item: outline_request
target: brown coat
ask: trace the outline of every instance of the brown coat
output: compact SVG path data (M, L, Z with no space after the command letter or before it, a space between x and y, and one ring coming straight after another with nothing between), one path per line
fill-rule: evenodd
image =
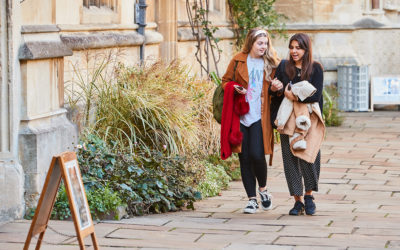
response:
M320 149L325 133L325 126L324 121L321 114L320 109L317 103L314 103L317 105L312 105L313 112L310 114L311 126L308 130L307 134L304 139L307 141L307 148L302 151L294 151L291 146L291 151L293 155L305 161L310 163L314 163ZM296 129L296 121L295 112L292 113L285 125L284 130L279 132L283 133L281 134L293 135ZM294 109L301 109L301 107L295 107L298 106L305 106L304 103L294 102Z
M270 120L270 105L271 99L269 95L268 90L270 82L266 81L264 71L263 90L262 88L261 99L262 102L261 107L261 119L263 138L264 150L265 154L270 155L270 166L272 163L273 152L274 146L274 142L273 129ZM235 63L237 61L237 65L235 73L235 81L237 82L247 89L248 87L249 77L247 65L247 56L249 55L242 52L235 55L229 64L227 70L222 79L223 88L225 88L225 84L233 80L233 75ZM241 145L232 147L232 152L241 153ZM274 70L271 75L272 77L274 74Z

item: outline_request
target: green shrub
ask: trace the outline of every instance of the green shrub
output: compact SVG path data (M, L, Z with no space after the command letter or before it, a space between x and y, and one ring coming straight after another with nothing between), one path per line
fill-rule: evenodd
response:
M198 184L197 189L202 195L202 197L209 197L219 195L222 189L227 187L231 178L227 174L225 171L224 167L220 165L214 165L209 162L205 161L202 163L204 164L206 168L205 177L203 181Z
M122 201L118 193L105 186L106 187L98 188L86 189L86 194L88 201L91 214L93 219L101 219L103 216L111 214L112 212L116 212L118 207L122 206ZM55 204L54 205L51 216L52 219L66 220L71 218L71 213L68 198L65 187L63 183L61 183L58 192Z
M76 117L85 117L85 125L89 132L96 134L106 142L113 141L118 149L128 150L132 153L155 150L172 155L186 154L194 149L204 154L211 152L219 147L218 127L213 120L211 109L211 101L214 84L208 81L197 80L191 76L187 67L182 65L177 61L167 64L159 62L150 66L136 67L128 67L121 64L114 64L110 61L108 66L113 68L112 77L88 77L91 81L85 82L87 78L79 77L75 88L68 87L76 91L68 94L78 96L80 100L73 103L80 103L82 115ZM101 74L107 67L107 63L101 63L95 75ZM72 96L66 99L75 100Z
M215 154L210 154L207 159L207 161L213 165L218 166L216 165L223 166L223 167L225 171L230 177L233 180L240 180L241 177L240 172L240 168L239 159L237 155L238 154L232 154L232 156L225 160L221 160L219 153L213 153Z
M104 216L109 215L113 212L117 212L118 207L124 206L118 192L114 191L107 186L97 189L91 189L86 192L87 197L90 209L93 219L100 219ZM119 217L114 219L120 219Z
M86 190L90 190L101 187L107 186L115 192L119 194L121 200L127 204L128 214L133 215L139 215L145 213L153 212L157 213L161 212L174 211L182 207L193 208L193 202L199 198L199 194L194 191L192 187L187 185L187 179L194 179L194 174L185 168L185 158L167 156L160 152L153 151L149 154L113 153L106 143L99 138L93 135L88 135L84 144L78 153L78 160L81 168Z
M63 183L61 183L57 194L56 201L53 208L51 215L51 219L55 219L64 220L69 219L71 216L71 212L69 206L69 202L65 187Z
M202 195L194 189L204 178L206 169L203 162L209 155L219 150L219 125L214 121L211 109L211 100L215 86L212 82L194 79L186 67L175 61L169 64L159 62L149 66L128 67L110 60L114 56L108 56L106 61L101 61L91 77L86 77L75 67L78 76L76 82L70 82L76 88L69 87L71 97L65 99L72 100L77 114L73 117L85 117L75 122L80 122L83 128L80 135L83 147L78 151L78 159L83 177L84 184L88 194L98 194L94 190L103 190L106 186L110 191L110 196L116 192L121 200L126 203L128 215L174 211L185 207L193 209L193 202ZM111 210L104 203L100 208L95 201L91 208L91 212Z
M337 102L338 98L338 93L337 88L333 85L329 86L324 87L323 95L324 101L323 112L323 116L325 123L326 126L340 126L342 123L344 118L340 115L340 111L339 111Z
M229 177L230 176L232 180L237 181L237 180L241 180L241 171L240 166L239 166L235 168L229 173Z

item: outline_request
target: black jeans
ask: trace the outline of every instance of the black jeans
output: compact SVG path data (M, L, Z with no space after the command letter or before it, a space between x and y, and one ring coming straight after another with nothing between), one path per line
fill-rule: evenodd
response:
M241 124L240 125L240 129L243 134L242 147L241 153L239 153L240 166L241 170L242 181L248 197L256 197L256 179L257 179L259 187L265 187L267 180L267 165L265 157L262 131L261 120L260 120L252 124L249 128Z

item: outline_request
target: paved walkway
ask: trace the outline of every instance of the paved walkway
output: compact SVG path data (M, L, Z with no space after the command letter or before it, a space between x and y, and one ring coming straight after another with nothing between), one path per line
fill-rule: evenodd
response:
M221 196L212 198L196 203L196 210L140 217L118 221L106 221L98 223L95 228L101 249L115 249L119 248L140 249L363 249L400 248L400 112L376 112L372 113L346 113L346 119L343 126L338 128L328 128L326 139L322 148L322 167L319 192L315 194L318 213L314 216L287 216L288 211L294 203L289 196L283 172L279 147L277 147L274 165L268 169L268 186L273 195L273 209L267 212L259 211L254 215L242 215L242 209L246 203L245 194L241 182L233 182L228 190L224 191ZM69 237L74 234L73 222L51 221L50 226L60 233L47 229L44 239L46 242L41 249L78 249L76 238ZM13 222L0 227L0 249L22 249L31 222L22 220ZM90 244L90 237L85 241Z

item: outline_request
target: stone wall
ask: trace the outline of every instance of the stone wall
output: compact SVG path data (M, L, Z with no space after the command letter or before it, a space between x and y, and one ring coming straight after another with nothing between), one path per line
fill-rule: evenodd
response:
M289 37L295 33L302 32L309 34L312 39L313 45L314 58L322 63L325 69L325 84L337 83L337 64L354 64L369 65L370 76L400 75L400 68L394 65L399 65L400 44L392 41L399 39L400 29L400 2L381 0L379 8L372 9L371 0L338 0L328 1L324 0L302 1L276 0L276 8L288 16L287 26ZM274 44L281 58L288 58L287 42L283 39L274 39ZM299 12L304 14L298 16Z

